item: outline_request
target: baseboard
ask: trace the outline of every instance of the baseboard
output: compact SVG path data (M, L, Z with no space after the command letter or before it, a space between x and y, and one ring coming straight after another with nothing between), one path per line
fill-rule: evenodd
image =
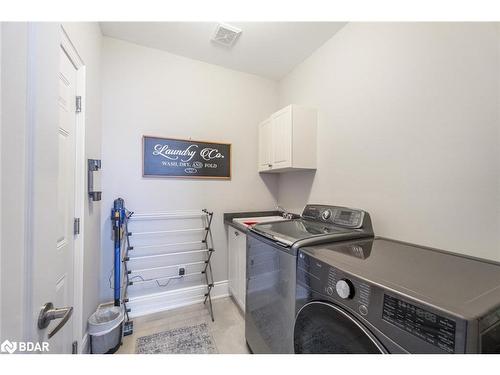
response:
M203 302L205 297L206 289L205 285L190 287L163 292L137 297L131 298L127 305L131 310L129 314L131 318L173 309L198 303ZM215 282L211 294L212 300L229 296L228 280Z

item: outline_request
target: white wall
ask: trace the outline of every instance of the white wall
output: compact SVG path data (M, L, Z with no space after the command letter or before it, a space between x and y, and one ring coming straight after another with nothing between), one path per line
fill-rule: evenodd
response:
M99 25L94 22L78 22L76 23L64 23L63 26L83 61L86 69L86 92L85 115L85 159L101 159L101 153L101 59L101 45L102 37ZM90 202L85 206L84 229L84 264L83 283L84 287L83 294L83 332L86 333L87 321L88 317L95 311L100 299L100 256L101 202ZM87 191L87 182L85 181L85 191ZM99 172L96 177L99 178Z
M318 155L317 173L290 173L279 178L279 203L284 207L299 209L307 202L346 205L365 209L371 213L376 233L380 235L482 257L500 260L499 201L500 148L499 135L499 33L495 24L449 23L374 24L364 23L350 23L279 83L280 106L295 102L319 108Z
M28 36L26 23L2 23L2 79L1 86L2 98L1 157L2 186L1 191L1 222L2 226L0 275L2 279L0 283L1 312L2 320L0 320L2 341L6 338L13 340L21 340L25 337L24 324L28 315L25 304L25 271L26 257L25 234L27 229L25 220L27 179L26 178L26 128L27 46ZM16 159L10 156L17 155Z
M103 113L102 188L103 192L102 215L102 299L109 300L113 294L108 285L108 277L112 264L113 249L109 216L113 201L117 197L123 197L128 208L134 212L161 211L206 208L215 212L213 229L216 253L213 259L213 268L216 281L227 280L227 262L226 235L222 221L224 212L244 210L273 209L276 202L277 186L276 176L258 176L257 171L257 124L276 109L277 101L276 83L256 76L234 71L160 51L104 37L103 50ZM141 139L143 135L184 138L232 143L232 177L231 181L142 178Z

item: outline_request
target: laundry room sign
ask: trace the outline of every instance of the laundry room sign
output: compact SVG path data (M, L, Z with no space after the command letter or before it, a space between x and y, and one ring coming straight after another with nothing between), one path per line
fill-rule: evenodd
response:
M143 136L143 177L170 177L193 178L206 178L227 179L231 179L231 144L181 139L153 137L151 136Z

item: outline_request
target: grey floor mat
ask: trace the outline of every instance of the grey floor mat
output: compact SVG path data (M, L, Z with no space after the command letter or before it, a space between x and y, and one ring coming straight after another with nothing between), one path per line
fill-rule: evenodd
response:
M209 331L206 322L202 324L174 329L138 338L136 344L136 353L141 354L211 354L218 353L215 343L215 341Z

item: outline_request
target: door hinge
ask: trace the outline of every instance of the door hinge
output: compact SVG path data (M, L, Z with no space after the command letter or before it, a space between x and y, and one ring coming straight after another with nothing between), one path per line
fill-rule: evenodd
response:
M74 218L74 235L76 235L80 234L80 218Z
M82 100L81 96L76 96L76 113L80 113L82 110Z
M78 342L76 341L75 340L72 344L72 354L78 354Z

